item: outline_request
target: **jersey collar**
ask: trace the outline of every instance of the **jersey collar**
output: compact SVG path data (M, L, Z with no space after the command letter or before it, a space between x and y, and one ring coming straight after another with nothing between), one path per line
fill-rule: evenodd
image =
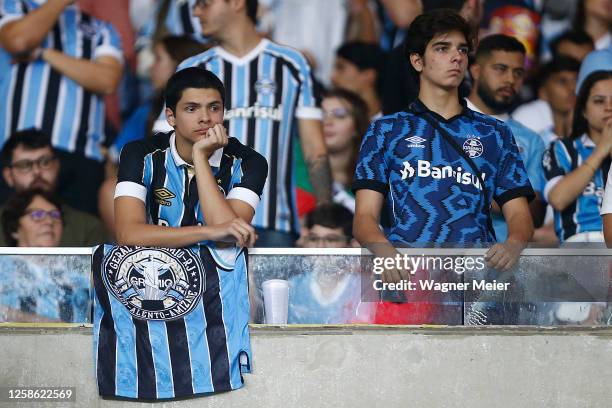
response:
M462 110L459 114L447 119L435 112L430 110L421 100L417 98L416 100L409 105L408 110L413 112L417 114L428 113L440 122L449 123L460 117L464 115L471 117L474 117L470 109L468 109L466 103L464 99L460 99L459 101L462 106Z
M269 42L269 40L262 38L258 44L250 51L242 57L238 57L230 53L220 46L219 45L216 49L217 54L222 58L236 65L243 65L249 62L258 56L262 50L266 47Z
M494 115L487 115L506 123L510 118L510 116L507 112L502 114ZM476 107L468 98L465 98L467 108L471 110L479 113L484 114L481 110Z
M580 139L581 142L584 147L592 147L592 148L596 147L595 143L592 140L586 133L582 135Z
M169 143L170 143L170 147L171 153L175 163L179 167L187 166L188 167L192 167L194 166L189 164L182 159L178 153L176 146L176 140L175 132L172 132ZM216 168L220 167L220 164L222 156L223 148L219 148L211 155L208 161L211 167L216 167Z

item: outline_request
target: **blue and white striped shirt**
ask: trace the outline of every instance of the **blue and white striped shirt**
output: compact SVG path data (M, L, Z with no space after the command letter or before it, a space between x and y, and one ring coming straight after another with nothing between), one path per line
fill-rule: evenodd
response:
M86 90L74 81L55 70L46 62L40 59L27 63L11 64L13 57L3 49L0 50L0 147L16 131L33 127L41 129L51 136L53 146L62 150L82 154L88 158L103 161L101 146L105 139L104 128L105 107L101 96ZM41 47L54 49L72 57L92 61L103 56L111 56L122 62L123 58L118 34L110 24L94 18L81 12L76 6L72 5L65 8L54 26L41 43ZM32 0L0 0L0 27L20 18L42 5Z
M311 69L305 59L298 51L263 39L254 49L241 59L217 46L203 53L185 60L178 69L196 66L201 66L213 72L224 82L226 88L225 107L225 124L229 135L262 154L269 162L269 176L252 224L258 227L287 232L297 232L299 228L296 206L293 146L297 130L297 119L321 119L320 99L315 90Z

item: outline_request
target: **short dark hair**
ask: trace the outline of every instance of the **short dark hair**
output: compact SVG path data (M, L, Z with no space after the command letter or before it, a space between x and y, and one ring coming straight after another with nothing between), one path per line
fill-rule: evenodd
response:
M423 4L423 11L426 12L437 9L443 9L441 8L451 9L456 11L460 11L463 7L466 1L467 0L427 0L422 2Z
M175 72L167 83L164 96L165 96L166 106L174 112L176 111L176 106L182 95L185 89L189 88L206 89L214 89L219 92L223 103L225 99L225 87L219 78L210 71L200 67L191 67Z
M258 0L246 0L246 3L247 15L254 24L257 24L257 16L258 4Z
M36 188L25 190L12 194L7 201L0 217L2 224L2 228L7 246L16 246L17 242L13 235L19 228L19 220L24 215L27 208L37 195L55 206L61 211L61 203L58 197L54 194L41 189Z
M594 42L591 36L584 31L580 29L573 30L568 30L564 32L553 40L550 45L551 52L554 56L558 56L558 49L560 44L565 41L580 45L589 45L594 48Z
M435 36L455 31L459 31L464 35L470 51L473 49L475 37L472 28L463 17L453 10L449 9L436 9L417 16L407 29L406 36L404 43L404 52L406 57L413 72L416 73L410 62L410 55L415 53L423 56L428 44Z
M4 167L11 165L14 151L19 146L23 146L26 150L31 150L49 147L54 150L49 136L41 130L33 128L22 130L16 132L11 135L2 148L1 157L2 163Z
M479 42L475 56L476 61L480 61L485 58L489 57L493 51L517 52L526 55L526 49L522 43L514 37L503 34L494 34L485 37Z
M352 237L352 233L353 213L342 205L335 203L327 203L318 206L310 212L306 214L306 227L311 228L315 225L320 225L327 228L341 228L345 236L347 236L349 241Z
M601 70L592 72L582 83L578 92L575 105L572 129L570 136L571 139L579 138L580 136L588 131L588 123L583 113L585 109L588 98L592 88L598 81L612 79L612 70Z
M170 57L175 61L177 65L181 62L190 57L204 52L211 47L209 44L204 44L187 35L180 36L168 35L160 39L156 44L161 44Z
M580 68L580 62L570 57L561 56L557 56L547 63L540 68L536 77L535 86L536 90L540 89L551 77L551 76L560 72L568 71L578 73Z
M347 60L356 66L361 71L368 69L375 69L377 76L375 87L378 94L381 95L382 80L382 76L386 61L386 54L379 45L360 41L351 41L343 44L336 50L336 55Z

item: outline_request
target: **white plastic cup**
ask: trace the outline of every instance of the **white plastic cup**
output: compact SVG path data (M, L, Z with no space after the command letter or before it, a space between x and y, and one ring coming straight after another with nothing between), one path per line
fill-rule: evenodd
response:
M272 279L263 282L262 286L264 301L265 323L268 324L287 324L288 312L288 294L289 286L287 280L277 279Z

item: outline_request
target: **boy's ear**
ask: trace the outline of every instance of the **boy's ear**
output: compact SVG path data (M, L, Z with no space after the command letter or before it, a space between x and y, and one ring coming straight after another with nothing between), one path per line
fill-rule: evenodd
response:
M422 72L423 68L423 60L420 54L416 53L412 53L411 55L410 53L410 62L413 67L418 73Z
M165 110L166 118L169 125L174 128L176 125L176 121L174 113L171 108L166 107Z

